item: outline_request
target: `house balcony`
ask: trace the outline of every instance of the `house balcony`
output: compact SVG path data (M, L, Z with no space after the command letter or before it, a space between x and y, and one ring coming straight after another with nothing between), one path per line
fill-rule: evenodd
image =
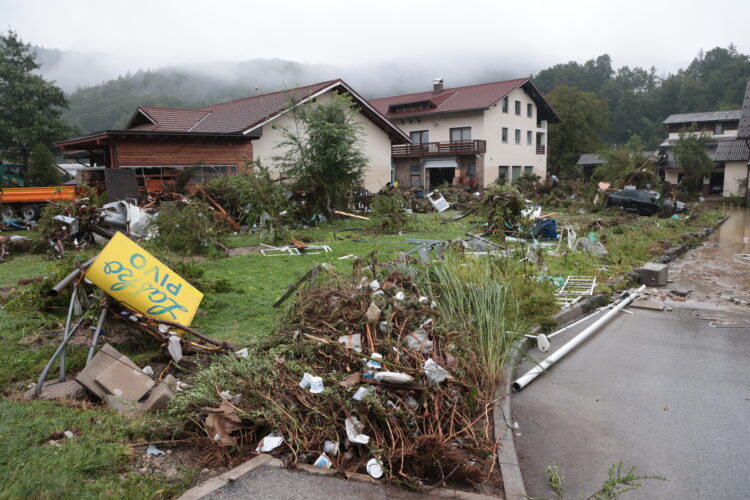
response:
M546 153L546 149L545 145L537 145L536 148L536 154L540 155L544 155Z
M450 155L461 155L482 154L486 152L486 140L473 140L471 141L443 142L435 142L412 144L392 145L392 156L396 158L416 157Z

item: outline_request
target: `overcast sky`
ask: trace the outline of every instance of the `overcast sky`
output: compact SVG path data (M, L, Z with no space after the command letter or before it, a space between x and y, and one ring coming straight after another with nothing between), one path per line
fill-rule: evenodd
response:
M656 66L660 75L683 67L701 50L734 43L742 53L750 53L750 0L728 0L718 3L702 1L622 0L615 2L604 0L434 1L378 0L318 1L135 0L119 1L87 0L0 0L0 28L14 28L26 42L50 48L86 52L99 52L116 55L127 69L146 68L211 60L238 61L256 58L280 58L303 62L355 66L371 63L414 60L435 65L437 75L442 64L491 64L494 58L527 71L570 60L583 61L606 52L612 56L614 66Z

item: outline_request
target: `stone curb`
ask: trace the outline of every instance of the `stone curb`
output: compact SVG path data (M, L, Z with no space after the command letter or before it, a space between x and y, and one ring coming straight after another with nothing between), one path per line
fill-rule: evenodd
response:
M496 404L494 410L494 426L495 436L499 437L498 442L497 455L503 481L506 500L524 500L528 499L513 436L512 405L511 399L512 393L512 385L516 368L520 365L520 358L528 349L532 342L530 338L524 337L514 343L505 366L505 379L503 383L499 384L495 391ZM561 325L570 323L582 317L596 307L598 303L604 299L604 295L594 295L582 301L575 306L565 311L561 312L552 317ZM532 328L531 333L537 332L537 328Z
M266 465L278 467L286 467L282 461L267 454L261 454L224 473L209 479L185 492L176 500L199 500L219 489L228 485L260 466ZM446 488L437 488L428 492L431 497L450 498L456 498L466 500L481 500L498 499L496 497ZM317 467L307 464L298 464L296 469L306 473L329 476L339 474L338 469ZM346 479L366 483L381 484L381 481L373 479L370 475L348 472L340 472Z

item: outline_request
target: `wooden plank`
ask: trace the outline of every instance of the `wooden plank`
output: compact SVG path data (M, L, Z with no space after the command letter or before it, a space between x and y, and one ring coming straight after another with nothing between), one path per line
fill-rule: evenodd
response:
M663 311L665 308L665 304L661 302L645 300L636 300L630 304L630 307L635 308L647 309L648 310Z

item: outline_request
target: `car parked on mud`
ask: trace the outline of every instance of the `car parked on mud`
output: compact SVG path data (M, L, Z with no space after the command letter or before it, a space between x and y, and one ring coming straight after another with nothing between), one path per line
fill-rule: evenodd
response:
M627 211L645 216L650 216L660 211L664 205L664 207L678 213L686 212L686 205L682 202L670 200L664 200L663 203L659 203L660 194L654 191L630 189L609 193L604 207L618 206Z

